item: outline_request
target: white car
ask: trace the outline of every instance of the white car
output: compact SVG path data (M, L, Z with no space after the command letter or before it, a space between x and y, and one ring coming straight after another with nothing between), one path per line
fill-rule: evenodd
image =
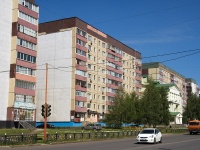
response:
M143 130L139 132L138 136L136 138L136 142L139 143L154 143L154 144L158 142L161 143L162 143L162 133L156 128L147 128L143 129Z

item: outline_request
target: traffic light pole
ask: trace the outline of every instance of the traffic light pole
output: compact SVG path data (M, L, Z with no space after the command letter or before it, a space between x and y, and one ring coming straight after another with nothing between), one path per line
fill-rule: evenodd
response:
M46 106L47 108L47 100L48 86L48 65L46 62L46 84L45 97L45 110L44 123L44 140L46 143L46 135L47 121L47 115L46 117L47 111L46 113L47 109Z

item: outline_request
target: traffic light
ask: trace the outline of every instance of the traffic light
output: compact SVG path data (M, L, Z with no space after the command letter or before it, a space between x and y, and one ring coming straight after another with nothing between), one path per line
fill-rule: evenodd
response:
M51 114L51 105L47 104L47 110L46 115L48 118Z
M45 115L46 109L46 105L44 103L42 106L42 111L41 115L44 117L46 117L46 113Z

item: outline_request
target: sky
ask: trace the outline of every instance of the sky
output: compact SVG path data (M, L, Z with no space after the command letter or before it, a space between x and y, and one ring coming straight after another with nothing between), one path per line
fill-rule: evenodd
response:
M66 18L77 17L101 31L109 35L141 53L143 63L156 62L160 62L166 66L177 72L186 78L193 78L200 87L200 0L35 0L36 4L40 6L39 22L41 23Z

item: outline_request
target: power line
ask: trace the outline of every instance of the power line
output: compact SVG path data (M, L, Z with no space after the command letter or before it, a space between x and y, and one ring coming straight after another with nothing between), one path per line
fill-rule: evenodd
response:
M195 3L187 3L189 4L185 4L177 6L166 8L158 10L151 11L142 13L129 16L115 18L113 19L109 19L104 21L93 23L94 24L98 24L110 22L117 21L125 19L128 19L140 16L153 14L156 13L170 10L182 7L197 4Z
M172 61L183 58L189 56L199 53L200 53L200 49L193 49L195 50L180 51L181 52L171 53L161 55L157 55L146 57L145 57L142 59L146 58L157 57L169 55L176 54L178 54L187 52L198 51L191 54L186 55L179 57L167 60L161 62L159 63L169 62L167 61ZM55 69L66 68L75 67L75 66L59 67L55 67L49 64L51 67L54 67L52 68L48 68L51 69ZM89 64L92 65L105 64L103 63L94 63L92 64L93 63ZM10 72L10 70L6 70L4 71L0 71L0 73L9 72ZM45 65L46 64L40 64L42 65L37 65L37 67ZM59 71L71 72L73 71L69 71L61 70ZM126 61L131 60L133 59L129 59L125 60L123 60L121 61ZM134 68L122 68L125 69L136 69ZM37 70L47 70L45 69L34 69ZM118 61L111 61L114 62L120 62ZM70 59L68 58L62 58L65 59ZM88 66L86 65L81 65L84 66ZM90 71L92 71L91 69ZM95 71L94 69L93 71Z

